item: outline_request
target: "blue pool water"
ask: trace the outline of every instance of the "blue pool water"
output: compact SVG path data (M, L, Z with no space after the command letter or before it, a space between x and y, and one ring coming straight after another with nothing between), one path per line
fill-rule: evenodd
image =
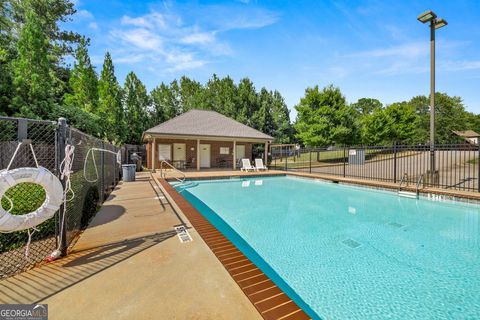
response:
M427 199L418 200L398 197L397 193L291 177L261 178L188 182L185 187L177 186L177 190L281 287L312 316L323 319L480 319L480 211L478 206L461 203L432 201Z

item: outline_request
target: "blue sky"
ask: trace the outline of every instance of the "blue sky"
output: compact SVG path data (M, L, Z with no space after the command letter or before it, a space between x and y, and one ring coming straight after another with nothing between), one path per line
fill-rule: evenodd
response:
M259 90L262 86L280 91L290 109L300 101L306 87L333 84L340 87L350 103L364 97L376 98L385 103L407 100L416 95L429 93L429 28L416 20L417 15L430 8L450 24L437 31L437 91L463 97L467 110L480 113L480 24L476 23L480 17L480 1L474 0L402 0L274 1L247 0L231 1L162 1L76 0L77 15L65 27L91 37L90 55L99 73L105 51L111 52L119 81L123 82L128 71L134 71L150 90L162 82L169 82L184 75L204 83L215 73L220 76L231 76L235 81L248 76Z

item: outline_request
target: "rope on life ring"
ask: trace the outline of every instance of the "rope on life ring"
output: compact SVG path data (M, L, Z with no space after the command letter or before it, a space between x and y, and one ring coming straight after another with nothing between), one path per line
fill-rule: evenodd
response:
M64 195L64 191L60 180L52 173L47 169L38 165L37 160L33 151L33 147L30 145L37 167L28 167L9 170L17 153L19 148L23 143L20 142L6 170L0 171L0 200L5 196L9 202L11 207L8 212L0 206L0 232L5 233L19 231L32 228L51 218L60 207L63 201ZM5 195L6 191L21 183L32 183L40 185L44 188L46 195L44 203L34 211L21 215L14 215L10 213L13 202L9 199Z

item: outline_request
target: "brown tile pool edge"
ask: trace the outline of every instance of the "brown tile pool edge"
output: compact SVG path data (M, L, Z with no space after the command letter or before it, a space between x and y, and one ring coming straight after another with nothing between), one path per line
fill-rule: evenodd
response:
M228 239L199 212L164 179L156 179L186 217L207 245L229 273L258 311L263 318L269 320L278 319L276 320L310 319L310 317L291 299L266 275Z

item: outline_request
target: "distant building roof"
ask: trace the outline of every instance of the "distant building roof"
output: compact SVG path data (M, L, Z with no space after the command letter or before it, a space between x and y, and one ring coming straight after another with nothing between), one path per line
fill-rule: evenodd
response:
M465 137L470 138L480 137L480 134L479 134L472 130L468 130L464 131L452 131L456 134L461 137Z
M214 111L204 110L198 110L194 109L180 115L156 126L144 132L144 134L173 135L208 137L217 137L244 138L264 140L273 140L274 138L257 130L243 124Z

